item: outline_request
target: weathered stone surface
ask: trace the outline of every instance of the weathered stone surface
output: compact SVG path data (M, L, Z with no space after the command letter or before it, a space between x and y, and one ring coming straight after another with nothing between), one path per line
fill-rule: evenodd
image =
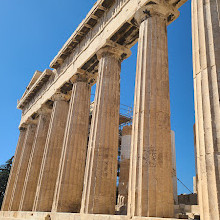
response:
M21 198L19 210L24 211L32 211L35 196L37 187L38 179L44 151L49 125L51 113L46 111L41 112L39 116L39 120L33 145L30 157L27 171L24 183L24 185Z
M31 210L35 193L34 211L51 211L52 203L54 208L52 213L24 212L0 212L0 219L97 219L154 219L137 216L155 216L168 217L173 216L172 161L170 131L169 82L168 75L166 26L177 18L179 14L177 10L186 0L155 1L147 0L98 0L86 18L64 46L51 64L55 69L42 72L36 72L18 104L19 108L23 110L20 126L27 124L30 119L38 116L38 110L46 103L52 106L52 98L57 91L61 91L66 94L72 89L72 96L70 109L64 94L55 101L48 131L46 127L40 129L41 121L38 125L38 130L35 137L36 125L29 126L25 135L21 132L2 210L17 210L20 203L20 210ZM220 40L219 11L220 5L219 0L192 0L193 49L196 133L196 148L198 176L198 188L199 202L202 220L219 220L220 208L220 113L219 108ZM128 216L92 215L86 213L97 213L114 214L115 201L118 139L119 87L120 64L129 52L126 48L130 48L137 42L140 31L135 96L135 105L133 122ZM84 191L82 201L81 214L73 214L55 213L61 211L75 212L79 211L86 149L87 129L87 109L89 97L88 86L81 82L72 86L69 80L76 79L78 67L83 69L82 77L89 76L89 82L92 86L96 81L98 63L99 69L97 91L92 123L84 182ZM124 166L128 167L129 154L124 154Z
M133 121L131 148L131 157L128 200L128 216L135 216L166 217L173 217L174 206L173 195L172 172L172 162L170 124L170 107L169 86L168 63L166 17L156 14L144 20L140 26L137 65Z
M13 164L11 170L8 182L5 194L3 202L1 209L3 211L8 211L9 207L10 200L12 195L13 188L16 177L16 176L18 169L20 158L23 148L23 146L25 138L26 132L26 128L21 128L18 142L16 149L15 155L13 160Z
M119 111L120 97L120 74L121 66L120 57L121 51L116 48L105 48L100 51L99 55L100 59L99 64L99 72L97 85L94 105L95 105L92 117L86 165L83 196L82 200L81 209L81 213L102 214L114 214L115 210L116 190L117 166L118 144Z
M178 200L179 204L191 205L195 205L199 204L197 202L197 195L196 193L192 193L190 194L184 194L178 195Z
M35 124L30 124L27 126L27 130L24 142L22 148L22 152L20 156L20 159L18 167L14 184L10 202L9 206L9 210L16 211L19 209L19 206L21 198L22 191L24 183L27 170L28 166L28 164L34 140L37 125Z
M100 11L99 7L103 4L103 0L98 0L94 6L89 13L89 16L98 21L97 25L90 31L85 35L84 39L80 43L76 43L77 45L76 49L70 54L63 54L63 49L69 50L74 42L73 43L73 39L74 33L71 37L60 52L58 57L56 57L56 61L60 62L61 66L55 69L57 70L59 76L51 84L33 103L28 111L22 117L20 125L21 125L34 113L38 110L40 106L53 96L54 92L58 90L63 84L71 78L73 73L77 73L77 69L80 68L88 62L97 52L101 48L105 46L107 40L111 39L113 36L118 34L121 30L121 28L130 24L130 28L127 29L121 33L124 39L122 43L126 47L130 48L138 41L138 37L136 25L131 22L137 10L148 4L153 2L150 0L126 0L114 1L114 5L114 6L107 10L100 19L93 14L96 10ZM175 8L179 8L187 0L173 0L169 2L173 3L172 4L176 3ZM177 17L171 16L170 22L174 21ZM88 17L81 24L88 22ZM66 57L68 55L67 59L63 60L62 57ZM80 33L81 29L77 29L77 31L75 31ZM134 33L129 30L135 29ZM110 4L113 0L109 0ZM53 65L51 63L51 68Z
M180 205L176 205L174 206L175 212L175 216L177 219L179 215L183 213L184 213L190 217L190 219L194 219L194 217L195 216L199 216L200 214L200 210L199 205L192 205L178 204ZM195 219L199 219L200 218L195 218Z
M53 213L47 212L1 212L0 215L0 220L23 220L27 219L32 220L65 220L114 220L127 220L131 219L127 216L117 215L99 215L89 214L63 213L59 213L51 212ZM141 217L133 217L132 220L175 220L172 218L161 218Z
M46 143L44 151L43 160L41 165L40 172L36 194L33 209L35 211L51 211L56 183L57 178L58 174L60 160L62 149L64 137L65 128L66 124L69 105L65 99L65 95L59 94L54 97L55 100L53 105L53 109L51 117L50 122Z
M201 216L201 220L210 220L214 219L219 220L220 218L220 159L219 155L220 151L220 114L219 99L220 85L219 81L220 67L220 37L219 14L220 1L207 0L209 1L199 0L192 0L192 10L193 54L193 62L195 101L195 124L196 136L197 158L198 180L198 191Z
M127 214L127 208L128 188L129 176L130 160L130 156L131 142L131 138L132 126L131 125L129 126L124 126L122 131L121 144L121 151L120 170L119 180L118 191L118 203L117 203L119 211L118 209L118 212L120 214Z
M176 156L175 141L175 132L171 130L171 139L172 155L172 174L173 184L173 188L174 204L176 205L178 204L178 200L177 185L177 180L176 165Z
M82 76L78 76L77 80L73 82L72 94L70 102L64 141L63 146L61 160L54 198L53 211L62 212L78 212L80 211L82 196L83 186L83 182L86 158L88 137L89 118L90 106L90 97L91 89L88 83L87 78L83 78Z

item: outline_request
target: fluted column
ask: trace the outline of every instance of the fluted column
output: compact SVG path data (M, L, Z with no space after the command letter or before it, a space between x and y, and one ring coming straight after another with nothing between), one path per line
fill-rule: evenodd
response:
M114 45L116 46L107 46L99 51L98 57L99 59L99 69L97 85L91 125L85 173L84 184L84 188L81 209L82 213L113 214L115 213L116 190L117 166L118 144L119 118L120 87L121 54L128 54L129 52L124 48Z
M171 131L171 139L172 155L172 172L173 184L173 188L174 204L177 205L178 205L178 199L177 184L177 179L176 164L176 154L175 139L175 132L173 131Z
M28 166L28 164L31 152L36 130L37 125L36 124L32 124L32 121L28 123L27 130L24 142L22 151L20 156L20 160L19 162L17 171L14 184L11 198L9 206L9 210L14 211L18 211L21 198L21 196L23 187Z
M196 142L197 159L198 179L198 191L201 219L204 220L220 220L220 156L220 116L219 99L220 85L219 81L220 69L220 33L219 12L220 2L213 0L192 0L192 29L193 51L193 69L195 101L195 120Z
M168 61L167 38L167 16L172 13L172 8L165 8L168 6L158 5L148 6L140 11L136 18L140 24L138 50L134 106L131 148L131 157L129 183L128 200L128 216L135 216L164 217L173 217L174 211L173 184L172 181L172 160L171 139L170 116L170 105L169 84Z
M121 152L120 169L119 180L118 193L120 197L123 196L124 200L124 206L122 207L121 208L119 213L122 214L126 214L127 212L127 208L128 192L128 188L130 161L131 140L132 125L131 127L131 125L129 126L124 126L122 131L121 144Z
M8 211L9 207L10 200L12 195L13 188L19 163L22 151L25 138L26 132L27 129L22 127L21 126L20 131L19 139L18 141L14 158L13 159L13 164L11 169L10 174L7 185L3 202L1 209L3 211Z
M85 167L85 163L87 150L88 134L89 119L90 105L90 99L91 87L88 83L88 81L85 73L79 73L74 75L74 78L72 79L73 85L71 98L69 108L67 123L66 127L62 152L59 170L54 199L53 207L53 211L62 212L79 212L80 210L82 195L83 186L83 182Z
M60 160L62 149L67 118L69 104L65 95L60 93L61 94L55 94L53 98L54 100L53 108L50 121L45 148L44 151L43 159L40 170L37 189L34 202L33 211L51 211L55 189L58 173Z
M37 187L37 181L39 176L43 155L44 150L50 121L51 111L48 107L45 106L38 111L39 115L39 120L33 145L30 158L26 175L24 183L24 187L23 187L21 200L19 210L24 211L32 211L35 195Z

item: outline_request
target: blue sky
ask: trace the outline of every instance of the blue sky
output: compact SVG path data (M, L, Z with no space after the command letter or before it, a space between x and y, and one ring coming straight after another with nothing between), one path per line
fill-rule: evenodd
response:
M2 0L0 3L0 62L1 85L0 90L1 97L0 116L1 125L0 130L0 165L8 159L14 154L19 133L18 128L21 115L21 111L16 109L17 100L21 97L32 76L36 70L42 71L46 68L62 46L86 15L95 2L95 0L64 0L60 1L56 0L18 0ZM192 72L191 37L191 17L190 0L180 8L180 17L168 27L169 64L171 107L171 125L176 134L177 174L180 179L192 190L192 178L195 172L193 135L194 113ZM133 105L135 78L137 45L132 48L132 56L123 62L121 76L121 103L131 106ZM178 184L178 189L179 193L189 193L184 187Z

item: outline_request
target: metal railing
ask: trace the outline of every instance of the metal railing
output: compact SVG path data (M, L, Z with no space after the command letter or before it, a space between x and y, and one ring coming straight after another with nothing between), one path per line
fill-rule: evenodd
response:
M120 104L120 116L123 117L123 116L128 120L124 123L120 124L120 130L124 127L122 126L129 125L132 123L133 112L133 108L130 106L124 104ZM95 94L91 94L91 99L90 110L90 114L91 114L94 108L94 100Z

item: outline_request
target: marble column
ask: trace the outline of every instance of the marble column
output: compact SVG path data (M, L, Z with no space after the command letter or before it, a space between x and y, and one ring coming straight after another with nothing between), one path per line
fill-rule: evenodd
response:
M16 174L18 170L18 167L22 151L25 138L26 132L26 128L22 127L21 126L20 131L19 139L18 141L14 158L13 157L13 162L8 181L3 202L1 209L3 211L8 211L9 209L9 205L12 194L13 188L15 182Z
M42 159L48 131L51 113L51 109L45 106L38 111L39 115L39 120L33 145L29 162L24 184L19 210L24 211L32 211L35 195L37 187L37 181L39 176Z
M141 10L137 16L138 22L140 24L138 48L137 67L134 106L132 131L131 150L131 157L129 183L128 200L128 214L130 217L135 216L160 217L173 217L174 213L173 183L172 180L172 158L171 139L170 116L170 105L169 84L168 61L167 38L167 19L170 8L164 8L160 11L160 6L156 5L151 7L146 6L146 10Z
M24 142L22 151L20 156L20 160L18 166L12 193L10 202L9 206L9 210L12 211L18 211L21 198L22 191L28 166L28 164L32 148L36 131L37 124L36 126L35 121L30 121L27 127L27 130Z
M120 85L121 57L122 54L128 54L130 51L123 47L118 45L114 45L112 46L107 46L98 52L99 66L98 76L94 106L90 131L89 141L86 165L84 182L84 186L81 209L81 213L110 214L114 214L115 210L116 196L117 161L118 152L119 124Z
M130 159L131 141L131 136L132 128L131 124L129 127L128 125L123 127L121 141L121 154L120 167L119 182L118 191L119 197L123 197L124 204L123 205L120 209L120 214L127 214L127 207L128 191L129 173L130 163Z
M178 205L178 199L177 184L177 179L176 164L176 154L175 139L175 132L171 130L171 139L172 155L172 172L173 184L173 188L174 204L177 205Z
M219 14L220 0L192 0L192 29L193 51L193 70L195 101L195 124L196 138L197 158L198 180L198 190L201 218L203 220L220 220L220 114L219 99L220 85L219 81L220 77L220 18Z
M59 171L56 187L53 206L53 211L60 212L80 212L81 202L82 198L83 182L87 149L89 120L90 104L91 87L88 83L88 81L85 73L78 73L74 75L72 81L73 85L71 98L69 108L67 123L66 127Z
M63 143L68 111L69 105L67 98L64 94L60 93L53 96L54 103L50 121L48 133L43 156L37 187L34 204L33 207L33 211L51 211L55 189L61 155Z
M197 149L197 143L196 138L197 140L196 133L196 128L195 123L193 127L194 135L194 149L195 165L195 170L196 176L193 177L193 192L196 193L198 198L197 201L199 204L198 186L199 184L198 177L198 162L199 164ZM194 94L195 96L195 93Z

